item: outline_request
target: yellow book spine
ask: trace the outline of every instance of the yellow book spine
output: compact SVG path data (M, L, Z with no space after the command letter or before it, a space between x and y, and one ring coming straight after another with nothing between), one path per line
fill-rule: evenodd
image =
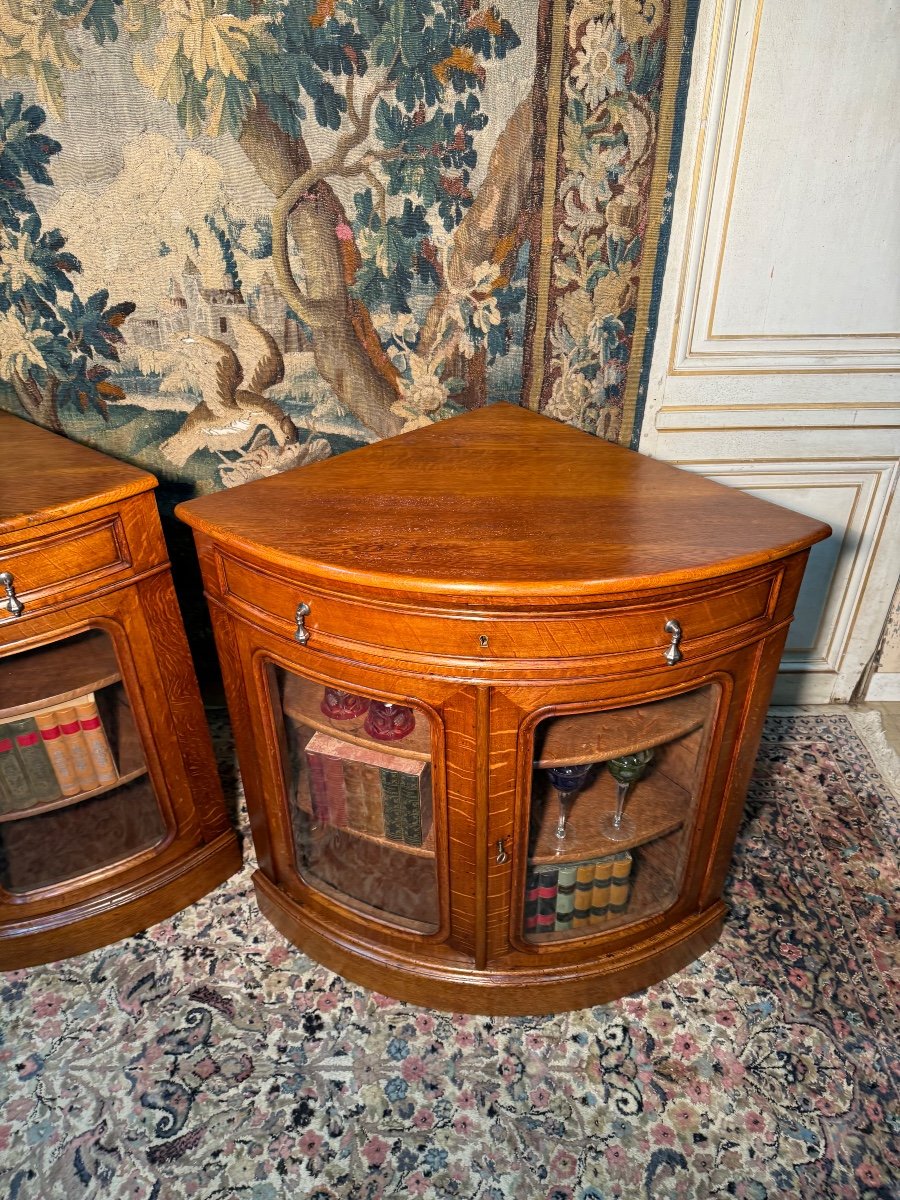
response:
M40 732L43 743L63 796L68 797L77 795L81 789L66 739L61 730L58 715L53 710L34 713L34 718Z
M624 912L628 905L630 886L630 877L632 865L632 857L629 851L623 851L615 855L613 864L610 893L610 912Z
M60 727L78 782L80 791L84 792L97 790L99 783L90 752L74 707L67 707L56 712Z
M116 783L119 776L93 694L78 700L74 707L97 777L100 786Z

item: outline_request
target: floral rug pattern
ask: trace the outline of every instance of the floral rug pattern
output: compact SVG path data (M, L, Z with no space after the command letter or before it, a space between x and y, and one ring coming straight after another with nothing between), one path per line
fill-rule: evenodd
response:
M474 1200L588 1200L725 1197L889 1200L898 1179L897 1037L890 902L897 889L897 805L848 716L818 715L769 718L727 895L732 909L720 942L693 965L656 987L612 1004L548 1018L487 1018L444 1014L408 1006L347 983L297 953L257 912L247 869L189 910L127 941L68 962L0 975L0 1198L14 1200L108 1197L112 1200L281 1200L369 1200L404 1196ZM227 740L222 739L223 766L232 761Z

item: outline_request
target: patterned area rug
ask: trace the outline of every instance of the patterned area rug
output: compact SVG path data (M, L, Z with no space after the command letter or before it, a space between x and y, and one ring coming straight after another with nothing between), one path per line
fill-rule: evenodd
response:
M731 914L720 942L692 966L655 988L613 1004L545 1019L452 1016L408 1006L348 984L295 952L257 913L247 870L185 913L114 947L67 962L2 976L2 1099L0 1103L0 1179L5 1200L228 1198L354 1200L407 1196L491 1200L602 1200L614 1197L885 1198L898 1195L897 1039L892 996L890 905L897 886L897 803L851 715L830 713L769 718L729 888Z

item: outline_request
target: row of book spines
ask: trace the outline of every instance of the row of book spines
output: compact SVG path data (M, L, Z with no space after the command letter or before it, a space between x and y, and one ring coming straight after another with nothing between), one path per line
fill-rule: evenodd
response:
M628 905L632 859L630 852L623 851L607 857L556 867L548 867L531 872L527 882L525 900L525 931L532 932L569 931L585 927L609 915L625 911Z
M5 812L16 811L89 792L117 782L118 773L94 698L92 693L72 705L56 710L41 710L0 726L0 804Z
M335 826L353 829L413 846L421 846L428 831L424 826L419 778L405 773L307 751L306 757L309 773L310 807L317 821Z

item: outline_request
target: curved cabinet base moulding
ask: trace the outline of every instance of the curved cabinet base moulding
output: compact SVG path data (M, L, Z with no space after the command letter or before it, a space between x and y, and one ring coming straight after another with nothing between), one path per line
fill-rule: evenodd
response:
M239 844L230 832L182 856L166 870L146 876L130 886L58 912L51 917L5 921L0 929L0 960L5 971L34 966L80 955L132 936L166 919L197 901L240 869L242 860Z
M302 909L257 871L252 879L262 913L293 945L330 970L359 985L426 1008L488 1016L540 1016L603 1004L652 986L687 966L714 944L720 936L727 909L721 901L706 912L680 922L647 943L608 954L567 971L542 971L537 968L514 973L453 970L387 956L375 946L366 954L338 942L305 922Z

